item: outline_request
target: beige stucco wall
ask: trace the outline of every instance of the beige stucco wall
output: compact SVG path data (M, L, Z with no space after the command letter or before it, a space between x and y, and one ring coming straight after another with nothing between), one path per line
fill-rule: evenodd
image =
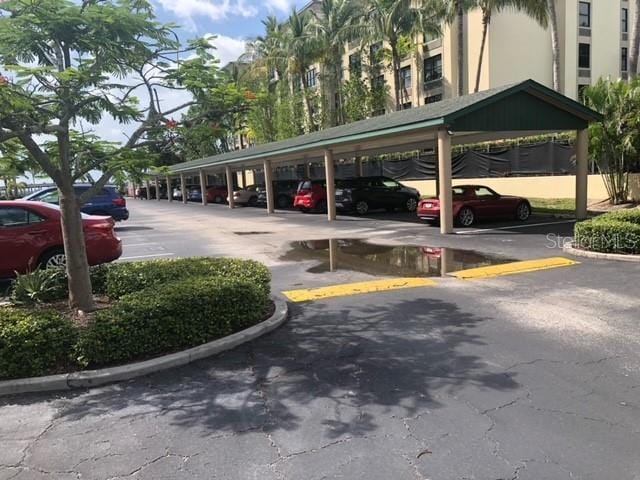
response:
M453 181L454 185L469 184L477 184L489 186L501 194L519 195L534 198L573 198L575 194L575 176L541 176L539 177L478 178L474 179L459 179ZM590 175L588 185L588 199L593 200L604 200L608 197L602 177L598 175ZM431 180L407 181L403 183L419 190L422 195L435 195L435 181ZM630 176L631 197L636 200L640 200L640 174L635 174Z
M530 78L550 87L552 86L552 59L551 40L549 31L542 28L539 24L522 13L517 12L512 9L507 9L493 15L489 28L490 66L490 85L494 87L526 80ZM471 42L478 42L481 40L470 39Z
M595 82L598 78L611 76L614 80L620 78L621 58L621 6L618 0L604 2L601 0L591 0L591 16L592 28L591 47L592 57L591 74L592 82Z
M468 74L468 79L469 91L473 92L475 88L476 78L482 38L483 25L482 24L482 13L480 9L474 9L468 13L467 27L468 35L467 43L468 61L469 65ZM490 88L490 55L491 51L490 34L488 33L484 52L483 53L483 61L480 82L480 90L485 90Z

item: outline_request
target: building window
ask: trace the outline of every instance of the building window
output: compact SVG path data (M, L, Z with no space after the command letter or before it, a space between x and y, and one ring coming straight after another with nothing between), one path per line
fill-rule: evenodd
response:
M622 8L621 17L621 29L622 33L628 33L628 8Z
M622 47L621 50L621 71L623 72L627 72L628 70L628 51L627 47Z
M377 116L381 116L385 114L385 109L378 109L380 110L375 110L372 112L372 116L374 117Z
M411 109L412 107L412 102L406 102L402 104L401 109L404 110Z
M380 89L384 88L385 82L385 80L384 75L378 75L378 76L372 79L372 87L375 89Z
M378 42L373 44L369 47L370 60L373 65L377 63L381 60L380 56L382 48L382 42Z
M579 44L578 59L578 64L579 68L586 69L590 69L590 44L581 43Z
M424 60L424 81L427 82L440 79L442 78L442 55L435 55L437 56L430 57Z
M400 88L407 92L412 89L411 66L407 66L400 69Z
M438 39L440 37L439 36L436 32L432 31L433 32L425 33L423 35L423 43L427 43Z
M591 24L591 3L582 1L579 4L579 26L583 28L590 28Z
M434 94L436 95L431 95L426 97L425 100L425 105L434 103L438 102L442 100L442 94Z
M312 88L316 87L317 77L315 68L311 68L306 71L305 76L305 86L308 88Z
M356 53L349 56L349 68L350 72L356 73L360 73L362 69L361 55L358 53Z

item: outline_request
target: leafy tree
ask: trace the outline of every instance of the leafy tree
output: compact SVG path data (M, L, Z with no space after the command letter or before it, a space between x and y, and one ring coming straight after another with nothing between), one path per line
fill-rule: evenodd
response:
M560 83L561 71L560 46L558 20L556 6L556 0L547 0L548 17L551 36L552 50L552 67L553 89L556 91L561 93L561 81Z
M474 92L479 92L480 81L482 70L484 53L489 26L493 13L496 13L507 8L511 8L524 13L538 22L542 27L546 28L548 24L548 12L546 0L476 0L479 8L481 9L483 30L478 62L475 86Z
M419 7L411 0L367 0L366 7L367 12L365 21L368 26L368 40L374 42L382 40L388 42L391 59L391 67L393 74L393 89L396 110L401 110L401 101L400 64L403 57L400 50L402 37L414 37L419 34L440 34L440 29L438 19L438 13L431 2L425 2Z
M603 176L610 200L614 204L619 204L627 201L629 192L629 185L628 174L633 166L637 164L640 151L640 79L634 79L630 83L600 79L596 84L586 89L584 96L586 105L603 114L605 120L601 123L594 123L589 127L590 141L590 153L597 163L599 169Z
M211 90L220 83L220 74L208 52L211 47L205 40L195 40L183 47L173 31L173 25L158 23L148 0L85 0L82 4L69 0L8 0L0 4L0 10L6 13L0 20L0 63L7 70L15 73L16 81L0 84L0 144L16 138L58 187L60 195L61 220L69 283L69 303L72 308L90 311L95 308L93 299L79 205L105 184L122 165L120 153L156 145L158 141L151 134L173 122L172 116L196 104L202 109L190 121L205 120L217 102L211 100ZM79 164L74 163L73 127L98 123L106 115L122 123L134 123L138 126L113 156L87 159ZM85 175L88 168L103 171L101 178L78 200L74 194L73 183ZM186 90L193 97L180 105L162 106L158 92L164 89ZM42 139L55 138L55 152L42 146Z

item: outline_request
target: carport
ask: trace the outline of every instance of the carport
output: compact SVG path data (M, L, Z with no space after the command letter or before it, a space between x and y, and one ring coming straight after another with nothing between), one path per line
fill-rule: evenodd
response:
M233 171L263 168L267 197L267 214L274 213L274 198L272 184L272 172L275 165L324 161L326 175L328 220L332 221L336 219L334 159L349 158L413 150L436 149L438 156L438 180L441 211L441 234L453 233L451 154L452 145L465 144L576 130L576 218L583 219L587 214L588 150L588 126L590 122L601 120L601 115L574 101L532 80L522 82L360 121L280 141L173 165L167 178L168 185L172 176L180 176L183 193L185 189L185 175L199 176L203 195L203 203L206 204L206 174L226 172L229 200L229 206L233 208Z

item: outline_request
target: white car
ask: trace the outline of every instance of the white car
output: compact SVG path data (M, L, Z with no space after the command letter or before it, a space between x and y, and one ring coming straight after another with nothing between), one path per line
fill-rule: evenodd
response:
M234 190L233 195L234 204L249 206L254 206L257 204L258 196L259 192L265 187L257 185L251 185L243 189L238 190Z

